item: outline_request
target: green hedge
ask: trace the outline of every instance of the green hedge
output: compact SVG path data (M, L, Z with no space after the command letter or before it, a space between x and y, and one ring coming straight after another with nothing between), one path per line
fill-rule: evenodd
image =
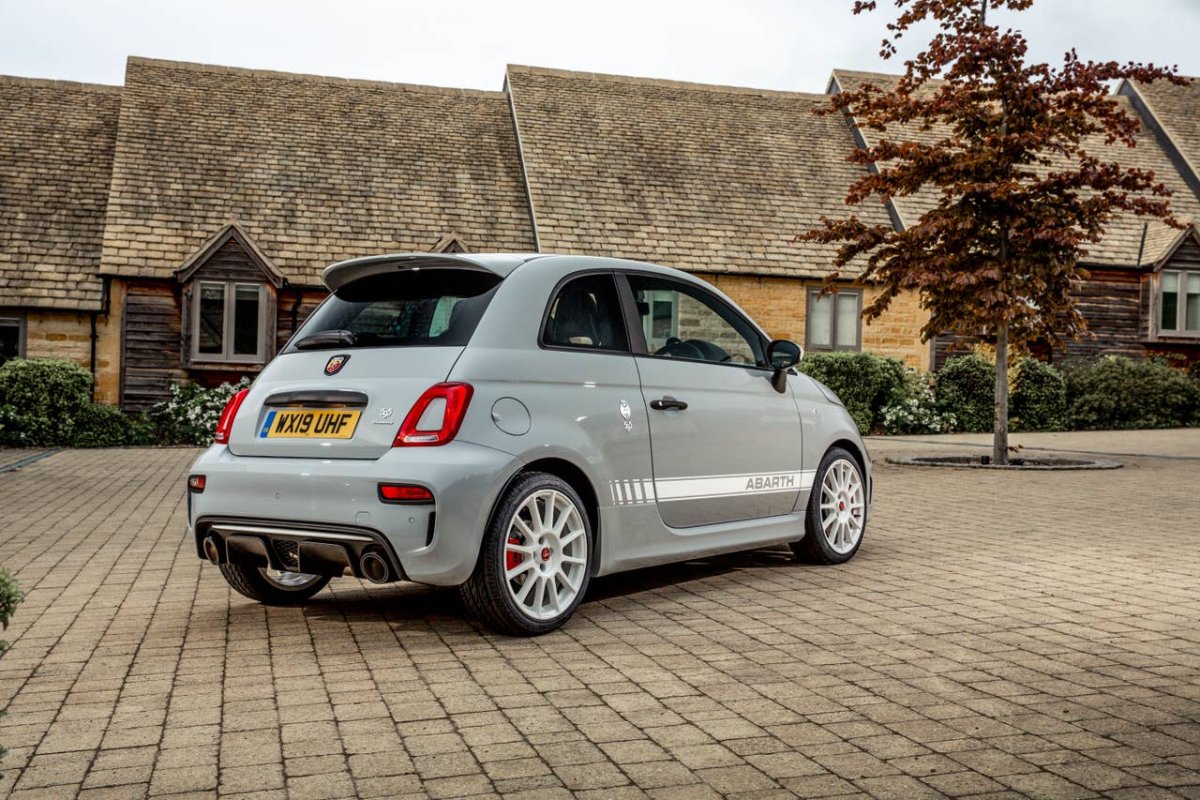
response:
M798 366L801 371L824 384L837 394L863 434L883 426L883 409L905 399L906 371L901 360L859 352L808 353Z
M1110 356L1093 361L1068 363L1063 370L1066 388L1067 415L1070 428L1078 430L1167 428L1200 425L1200 381L1159 361Z
M937 374L936 389L937 408L941 413L953 415L956 421L955 430L971 432L991 432L994 426L994 387L995 375L993 363L978 355L951 357Z
M0 367L0 445L41 447L54 446L90 447L110 447L152 443L155 438L151 427L143 421L128 417L115 407L91 402L92 375L72 361L11 359Z
M1035 359L1027 358L1017 362L1010 400L1010 428L1015 431L1058 431L1067 428L1067 400L1066 383L1062 373L1050 365Z

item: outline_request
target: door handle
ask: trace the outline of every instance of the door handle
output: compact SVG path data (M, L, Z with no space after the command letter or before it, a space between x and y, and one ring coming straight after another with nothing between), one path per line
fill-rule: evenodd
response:
M670 396L665 396L660 399L652 400L649 405L653 410L667 410L671 409L686 410L689 405L685 402Z

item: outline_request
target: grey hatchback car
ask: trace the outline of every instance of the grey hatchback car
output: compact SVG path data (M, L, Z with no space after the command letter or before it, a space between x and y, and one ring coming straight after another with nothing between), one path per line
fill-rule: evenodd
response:
M675 270L635 261L578 256L413 254L365 257L330 265L322 275L331 294L251 385L230 399L218 423L215 444L197 459L188 474L187 521L199 555L218 565L230 586L251 599L272 604L306 601L335 577L349 574L377 584L403 580L460 588L466 607L497 630L537 635L558 628L576 611L593 576L786 542L802 560L828 564L848 561L861 546L871 506L871 464L853 421L833 392L793 368L803 355L799 345L770 338L724 295L697 278Z

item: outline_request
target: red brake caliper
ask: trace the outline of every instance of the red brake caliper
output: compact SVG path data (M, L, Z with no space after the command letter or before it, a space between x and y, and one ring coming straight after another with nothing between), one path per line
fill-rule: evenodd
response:
M520 564L523 558L520 554L507 549L505 563L506 569L510 571ZM518 545L522 544L522 540L514 536L508 539L508 543Z

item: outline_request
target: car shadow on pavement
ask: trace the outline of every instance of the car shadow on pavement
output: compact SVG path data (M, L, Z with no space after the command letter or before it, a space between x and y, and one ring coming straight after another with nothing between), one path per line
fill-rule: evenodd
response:
M303 615L313 618L338 617L350 622L386 621L402 628L411 622L416 627L453 628L472 622L460 599L457 589L404 583L375 587L349 580L333 581L330 587L304 604ZM593 579L579 613L585 613L589 604L603 602L608 604L646 592L657 591L668 600L674 588L684 594L688 583L729 575L744 570L783 567L795 563L790 550L776 547L728 554L645 568Z

